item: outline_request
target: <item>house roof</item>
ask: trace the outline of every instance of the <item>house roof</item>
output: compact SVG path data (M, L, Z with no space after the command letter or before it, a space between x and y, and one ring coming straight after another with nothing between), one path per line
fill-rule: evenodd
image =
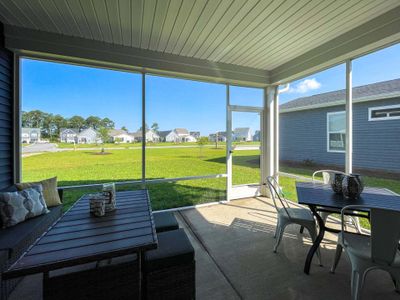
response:
M157 132L158 134L161 138L165 138L166 136L172 132L172 130L167 130L165 131L159 131Z
M110 129L108 133L110 137L111 136L112 137L120 135L125 134L125 135L129 133L128 132L124 130L120 129Z
M71 131L76 134L79 134L79 129L75 128L60 128L60 133L62 133L62 132L67 130Z
M345 104L346 95L346 91L344 88L343 90L339 90L315 95L307 97L298 98L289 102L280 105L281 112L286 112L298 110L338 105ZM353 88L353 101L356 102L369 101L400 96L400 78L392 80L374 83Z
M235 128L234 130L234 134L237 135L248 135L249 131L250 133L250 128L246 127L244 128Z
M181 134L185 134L189 135L189 131L187 129L183 128L175 128L175 132L179 135Z

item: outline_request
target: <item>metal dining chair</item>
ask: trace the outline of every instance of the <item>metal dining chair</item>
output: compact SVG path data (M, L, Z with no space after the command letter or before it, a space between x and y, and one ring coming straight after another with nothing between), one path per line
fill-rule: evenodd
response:
M340 173L344 175L345 175L345 173L340 171L334 170L324 169L326 170L319 170L315 171L312 175L312 180L313 182L317 182L316 176L317 174L321 174L323 179L323 183L326 184L330 184L332 180L332 175L335 173ZM350 216L346 216L345 219L345 224L348 225L353 225L355 229L358 233L362 233L360 222L358 217ZM331 209L336 211L334 212L319 212L319 213L325 224L327 219L329 215L334 213L339 214L341 213L340 209Z
M352 300L356 300L360 299L360 295L366 275L370 271L374 269L381 269L386 271L390 274L395 286L396 291L400 293L400 252L398 248L400 237L400 212L391 210L355 205L350 205L343 208L341 212L342 226L341 231L338 236L338 242L334 262L331 271L333 274L339 262L343 248L350 259L352 268L351 285ZM370 211L371 231L371 236L346 232L343 223L346 211L354 210Z
M279 245L282 239L286 226L290 224L296 224L307 229L313 242L317 237L317 230L316 223L311 211L308 209L300 207L290 207L289 202L285 197L282 190L277 181L273 176L267 177L267 182L274 205L277 212L277 224L275 233L273 237L277 239L274 248L275 254ZM318 248L317 253L320 265L321 263L322 265L320 251Z

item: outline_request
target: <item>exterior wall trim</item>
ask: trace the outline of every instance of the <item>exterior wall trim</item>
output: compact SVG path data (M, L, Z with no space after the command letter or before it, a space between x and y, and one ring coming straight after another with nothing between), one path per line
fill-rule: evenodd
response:
M327 152L336 153L344 153L347 151L343 150L330 150L329 145L329 132L330 134L329 127L329 116L339 114L345 113L346 115L346 111L336 111L334 112L329 112L325 115L327 115L326 119L327 125L326 129L327 137Z
M282 113L286 113L305 110L316 109L320 108L331 107L341 105L345 105L346 101L345 99L342 99L337 101L312 105L299 107L290 109L281 109L280 112ZM400 92L396 92L394 93L388 93L375 96L361 97L363 98L354 99L353 97L353 104L358 103L373 101L380 100L389 99L397 97L400 97Z
M371 117L372 111L382 109L399 108L400 108L400 104L398 105L389 105L383 106L369 107L368 110L368 121L378 121L393 120L400 119L400 116L390 117L377 118L373 118Z

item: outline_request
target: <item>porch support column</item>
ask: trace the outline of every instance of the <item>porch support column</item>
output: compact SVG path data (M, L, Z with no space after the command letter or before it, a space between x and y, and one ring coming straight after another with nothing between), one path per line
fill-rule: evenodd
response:
M146 178L146 74L142 72L142 180L141 178L142 183L142 187L145 188Z
M263 135L261 148L262 152L261 163L262 188L261 192L263 196L268 196L268 189L266 185L266 177L275 175L275 158L276 160L275 151L275 129L276 109L275 102L277 99L276 95L278 90L278 86L269 86L265 88L264 97L264 108L262 118L263 120L262 125L262 129Z
M352 168L353 154L353 125L352 127L353 119L353 115L352 92L352 61L347 59L346 64L346 143L345 152L346 150L345 157L345 172L349 174L353 172Z
M280 148L279 139L279 127L280 123L279 116L279 95L278 86L275 86L274 99L274 112L273 110L274 116L274 166L274 170L273 174L278 178L279 174L279 146Z

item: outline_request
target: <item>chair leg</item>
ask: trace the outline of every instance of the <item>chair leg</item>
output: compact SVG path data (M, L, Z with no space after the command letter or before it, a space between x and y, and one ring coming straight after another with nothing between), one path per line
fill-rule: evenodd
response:
M399 293L400 293L400 271L392 271L394 270L390 271L390 274L394 284L396 292Z
M286 226L286 224L281 224L279 230L277 234L277 237L276 242L274 248L274 253L277 253L277 249L282 239L284 232L284 230Z
M315 227L309 227L307 228L308 230L310 235L313 242L317 239L317 231ZM320 247L319 246L316 253L319 261L320 266L322 266L322 260L320 251Z
M352 271L351 286L351 290L352 300L359 300L363 285L365 274L365 270L361 270L353 269Z
M335 271L341 256L343 249L343 247L339 244L337 244L334 260L333 264L331 268L331 273L334 273Z
M280 226L280 222L279 218L278 218L276 227L274 235L274 238L276 238L279 231Z
M304 230L304 226L301 226L300 229L300 234L303 234Z

